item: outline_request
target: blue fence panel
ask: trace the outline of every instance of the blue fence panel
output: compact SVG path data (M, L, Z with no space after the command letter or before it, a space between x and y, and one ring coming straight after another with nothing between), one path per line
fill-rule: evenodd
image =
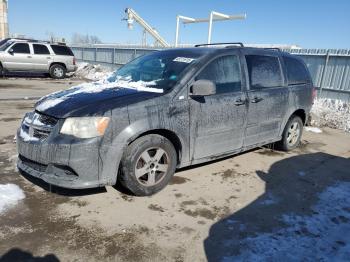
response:
M113 62L113 49L107 48L100 48L96 49L96 62L108 63L112 64Z

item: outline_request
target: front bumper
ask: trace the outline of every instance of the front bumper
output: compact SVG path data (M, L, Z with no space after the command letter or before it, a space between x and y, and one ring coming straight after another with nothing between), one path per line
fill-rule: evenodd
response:
M41 179L47 183L61 187L75 189L90 188L102 186L105 184L100 182L99 174L101 173L101 158L99 155L100 142L101 138L97 138L78 141L72 138L66 138L60 135L49 137L45 140L41 140L29 141L21 136L21 127L17 133L17 149L19 155L17 165L19 169L30 175Z

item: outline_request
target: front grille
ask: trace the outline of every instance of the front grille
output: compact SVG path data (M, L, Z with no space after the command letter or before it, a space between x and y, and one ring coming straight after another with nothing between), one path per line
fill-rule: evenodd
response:
M19 155L19 159L27 166L28 166L33 169L39 172L45 172L47 167L47 165L41 164L37 162L36 162L24 157L25 156Z
M26 115L23 122L22 128L23 132L24 132L32 138L32 140L42 140L47 139L55 125L58 123L58 119L36 112L31 112Z
M53 126L52 127L56 125L58 121L59 120L53 117L41 114L35 113L39 115L39 116L38 120L42 123L49 126Z
M34 127L33 133L34 131L33 136L34 137L40 139L40 140L45 139L49 136L50 132L51 131L47 131L36 129Z

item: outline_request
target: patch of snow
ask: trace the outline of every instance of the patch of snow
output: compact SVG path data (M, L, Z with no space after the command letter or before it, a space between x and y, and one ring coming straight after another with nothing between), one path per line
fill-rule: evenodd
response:
M13 184L0 184L0 213L4 211L7 208L14 205L20 200L24 199L26 197L25 196L22 190L17 185Z
M350 132L350 103L347 103L340 100L319 98L320 99L315 99L314 104L311 110L311 125L321 127L328 126L326 127L334 128Z
M292 214L284 215L281 219L287 226L272 233L265 233L244 239L240 243L241 250L240 255L233 257L224 257L221 261L349 261L350 253L350 182L342 182L329 187L319 195L319 202L313 208L313 215L307 216L303 216ZM230 241L227 241L227 245L230 245Z
M305 126L305 130L309 132L318 133L322 133L322 130L316 127L311 127L307 126L306 128Z
M110 81L114 78L106 79L91 83L84 83L77 86L72 87L66 90L62 91L58 93L56 92L39 100L38 105L36 109L40 111L44 111L61 103L74 96L75 95L79 94L98 93L108 89L113 89L117 91L123 88L131 89L139 91L151 92L156 93L164 93L163 89L155 88L151 87L156 85L156 81L148 81L150 82L142 81L135 81L137 82L123 79L122 81L120 78L115 81Z
M84 63L78 63L77 65L77 69L74 73L74 75L80 78L85 79L92 80L94 81L101 80L110 76L113 72L110 68L101 66L102 65L95 65L83 62Z
M55 98L53 99L48 99L39 104L36 109L40 111L44 111L48 109L49 108L53 107L62 102L66 100L67 99L59 98Z

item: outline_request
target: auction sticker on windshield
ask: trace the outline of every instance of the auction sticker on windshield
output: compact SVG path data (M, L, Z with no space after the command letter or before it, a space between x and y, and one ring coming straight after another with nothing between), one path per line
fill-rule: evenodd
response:
M196 59L183 57L178 57L173 60L175 62L190 63Z

